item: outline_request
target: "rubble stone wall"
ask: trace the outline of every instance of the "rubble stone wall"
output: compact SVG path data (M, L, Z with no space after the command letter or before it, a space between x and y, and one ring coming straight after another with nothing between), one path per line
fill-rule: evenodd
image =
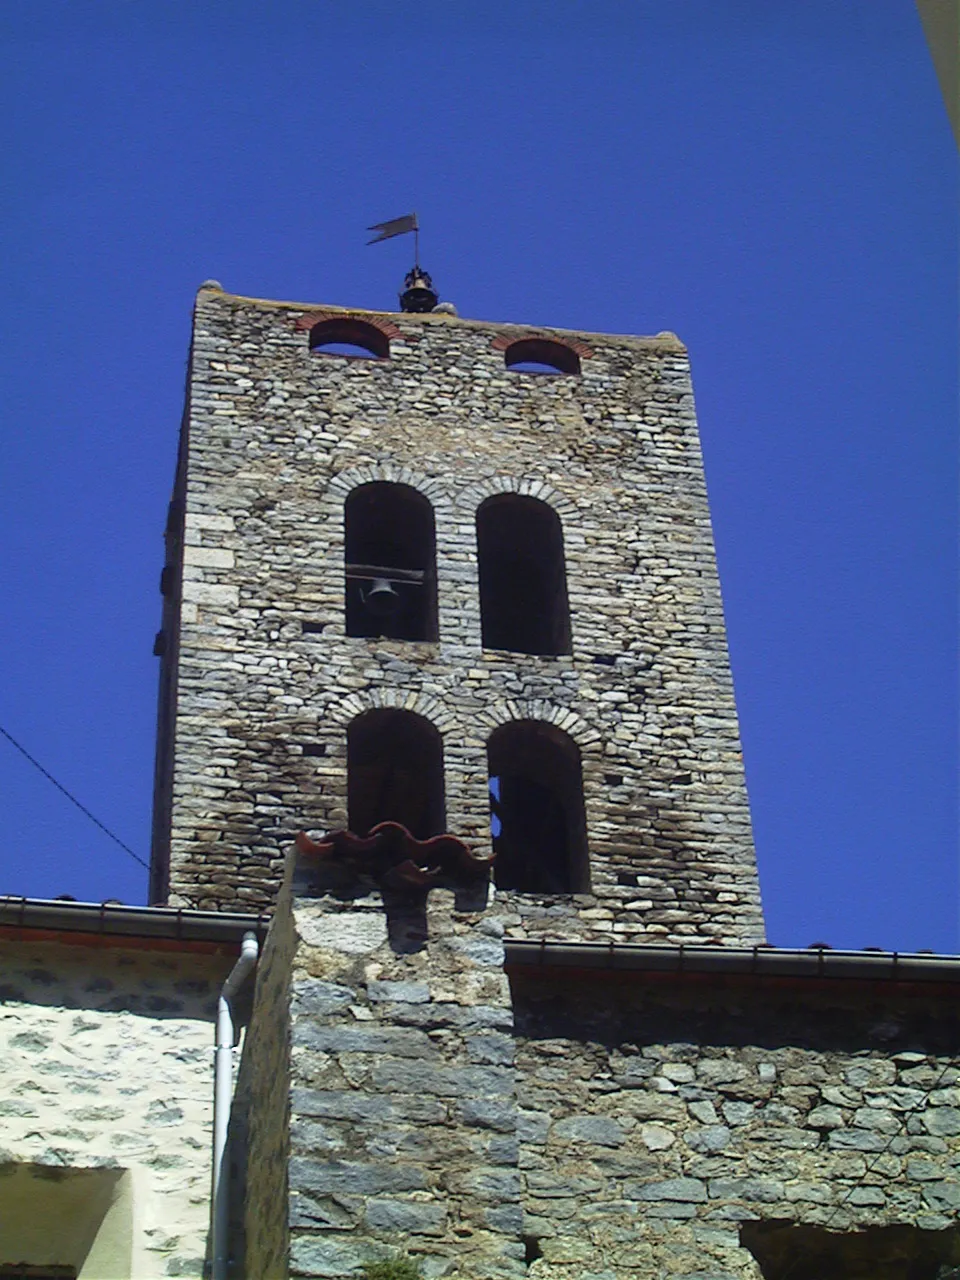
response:
M449 890L432 889L429 896L429 928L422 904L382 899L380 894L294 898L291 921L296 939L291 988L289 1234L291 1275L338 1277L354 1275L360 1263L403 1251L424 1265L426 1275L501 1280L525 1276L519 1184L512 1021L500 922ZM264 1032L255 1020L252 1038Z
M729 986L690 979L682 984L639 974L583 979L519 969L512 974L516 1027L520 1151L526 1235L536 1240L540 1258L530 1267L531 1280L627 1280L669 1275L691 1280L761 1280L758 1265L740 1242L740 1224L758 1219L787 1221L847 1232L898 1223L934 1233L955 1227L960 1206L960 1024L951 998L929 995L896 997L891 984L863 987ZM960 1241L954 1241L953 1262L960 1261Z
M482 850L490 846L486 742L494 728L513 719L546 720L570 734L581 752L590 858L591 893L541 904L512 926L516 936L615 936L622 940L759 941L762 921L719 590L686 350L672 335L644 338L578 335L583 356L580 376L539 377L505 369L503 343L534 331L437 315L394 315L390 359L366 360L310 353L302 305L262 302L204 289L197 301L186 419L182 564L167 576L179 598L165 615L180 637L166 637L165 687L176 691L176 713L160 746L165 760L175 733L170 805L159 803L155 861L173 905L244 909L274 900L285 849L298 828L329 829L346 824L346 730L353 716L382 705L416 710L437 726L445 747L447 828ZM350 638L344 635L343 505L352 488L376 479L410 484L431 499L436 522L440 642L408 643ZM535 657L481 649L475 515L484 498L503 491L535 496L555 508L563 527L574 648L568 657Z
M286 1276L289 1245L287 1205L290 1144L290 999L291 968L296 947L289 904L289 893L282 893L257 969L250 1032L246 1037L231 1122L231 1153L237 1170L236 1189L243 1226L239 1232L234 1224L232 1243L234 1256L246 1259L238 1274L253 1277Z

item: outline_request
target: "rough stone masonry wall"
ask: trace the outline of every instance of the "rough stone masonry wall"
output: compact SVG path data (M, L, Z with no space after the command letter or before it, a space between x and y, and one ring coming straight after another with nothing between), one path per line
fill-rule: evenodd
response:
M286 1276L289 1253L288 1194L288 1168L290 1151L290 984L296 941L289 901L289 887L283 887L258 966L250 1027L245 1040L231 1122L230 1143L238 1174L231 1189L238 1198L242 1229L232 1224L231 1257L242 1260L235 1273L249 1278Z
M502 924L448 890L431 889L428 914L409 902L385 902L376 891L304 896L301 878L294 899L282 892L267 948L294 946L289 1007L259 993L247 1046L276 1041L277 1026L290 1017L289 1134L289 1268L292 1275L331 1277L355 1276L358 1264L403 1250L422 1263L426 1277L499 1280L526 1275L521 1232L510 994L503 968ZM269 1249L247 1253L247 1275L285 1275L276 1252L281 1234L271 1226ZM251 1076L251 1111L276 1115L270 1064ZM272 1220L277 1202L255 1194L248 1198L248 1225L264 1214Z
M21 941L0 941L0 1073L2 1077L0 1166L32 1165L56 1169L127 1168L132 1180L134 1224L132 1278L163 1275L201 1278L208 1234L212 1115L212 1046L217 993L231 962L217 957Z
M605 983L518 969L512 976L518 1048L519 1133L526 1233L538 1241L542 1257L530 1267L530 1280L638 1280L666 1276L692 1280L760 1280L760 1269L739 1240L739 1224L755 1219L779 1219L844 1231L896 1222L932 1232L955 1226L960 1205L960 1029L953 995L897 995L890 984L869 988L728 987L694 980L676 986L655 977L608 975Z
M539 377L508 371L495 339L529 336L529 329L430 315L390 315L398 330L387 361L310 354L301 305L262 302L204 289L197 302L189 393L180 644L166 643L179 665L168 894L171 904L232 908L269 903L277 890L283 853L296 829L330 829L346 823L346 730L351 718L374 706L400 706L422 714L441 731L445 754L447 827L480 849L489 847L486 740L495 728L515 718L547 719L570 734L582 753L592 893L542 904L518 899L514 935L617 936L623 940L757 941L762 922L724 628L686 351L676 339L565 335L589 343L580 376ZM344 637L343 504L352 487L374 480L396 480L416 487L432 501L436 519L440 639L437 645ZM563 524L573 637L572 655L547 659L481 650L474 513L486 496L513 490L552 504ZM166 862L167 832L157 841Z

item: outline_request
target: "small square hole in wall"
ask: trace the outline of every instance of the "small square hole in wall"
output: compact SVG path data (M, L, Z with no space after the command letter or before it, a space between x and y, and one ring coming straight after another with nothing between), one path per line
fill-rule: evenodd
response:
M313 634L322 634L327 623L312 621L302 621L302 632L304 635Z
M325 755L327 749L326 744L314 743L306 743L302 745L302 754L306 757L321 757Z

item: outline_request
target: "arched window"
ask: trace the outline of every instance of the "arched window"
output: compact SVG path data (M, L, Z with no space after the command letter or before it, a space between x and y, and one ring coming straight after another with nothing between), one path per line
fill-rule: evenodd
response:
M543 339L524 339L513 343L506 348L504 355L506 367L515 371L550 375L561 374L571 374L575 375L580 373L580 361L576 351L562 343Z
M514 721L493 732L488 742L493 847L496 854L495 880L498 887L526 892L559 893L585 892L589 886L589 876L580 753L572 738L552 725L537 721Z
M417 839L427 839L444 831L445 815L442 742L439 732L426 719L412 712L392 709L379 709L363 713L351 722L348 729L348 825L353 834L364 835L381 821L401 822Z
M537 655L557 655L571 652L571 640L562 531L558 516L547 504L539 500L510 493L488 498L477 511L477 531L482 638L483 647Z
M314 353L339 355L365 359L389 359L390 350L388 337L375 326L361 320L345 317L323 320L311 328L309 336L310 351Z
M438 634L437 621L434 514L430 502L410 486L376 481L359 487L350 492L345 505L346 634L355 637L381 637L410 641L436 641Z

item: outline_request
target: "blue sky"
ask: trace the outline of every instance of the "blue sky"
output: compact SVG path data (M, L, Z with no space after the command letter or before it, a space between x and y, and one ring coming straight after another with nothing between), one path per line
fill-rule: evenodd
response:
M956 590L957 532L957 157L918 19L910 0L711 0L397 5L393 3L84 3L8 0L0 9L0 128L8 178L0 206L3 252L3 602L0 722L132 848L148 856L162 528L173 470L193 293L210 276L239 294L389 308L409 261L406 240L365 248L368 224L418 209L424 263L464 316L615 332L677 331L691 351L770 938L776 943L958 950ZM143 902L145 874L0 739L0 890Z

